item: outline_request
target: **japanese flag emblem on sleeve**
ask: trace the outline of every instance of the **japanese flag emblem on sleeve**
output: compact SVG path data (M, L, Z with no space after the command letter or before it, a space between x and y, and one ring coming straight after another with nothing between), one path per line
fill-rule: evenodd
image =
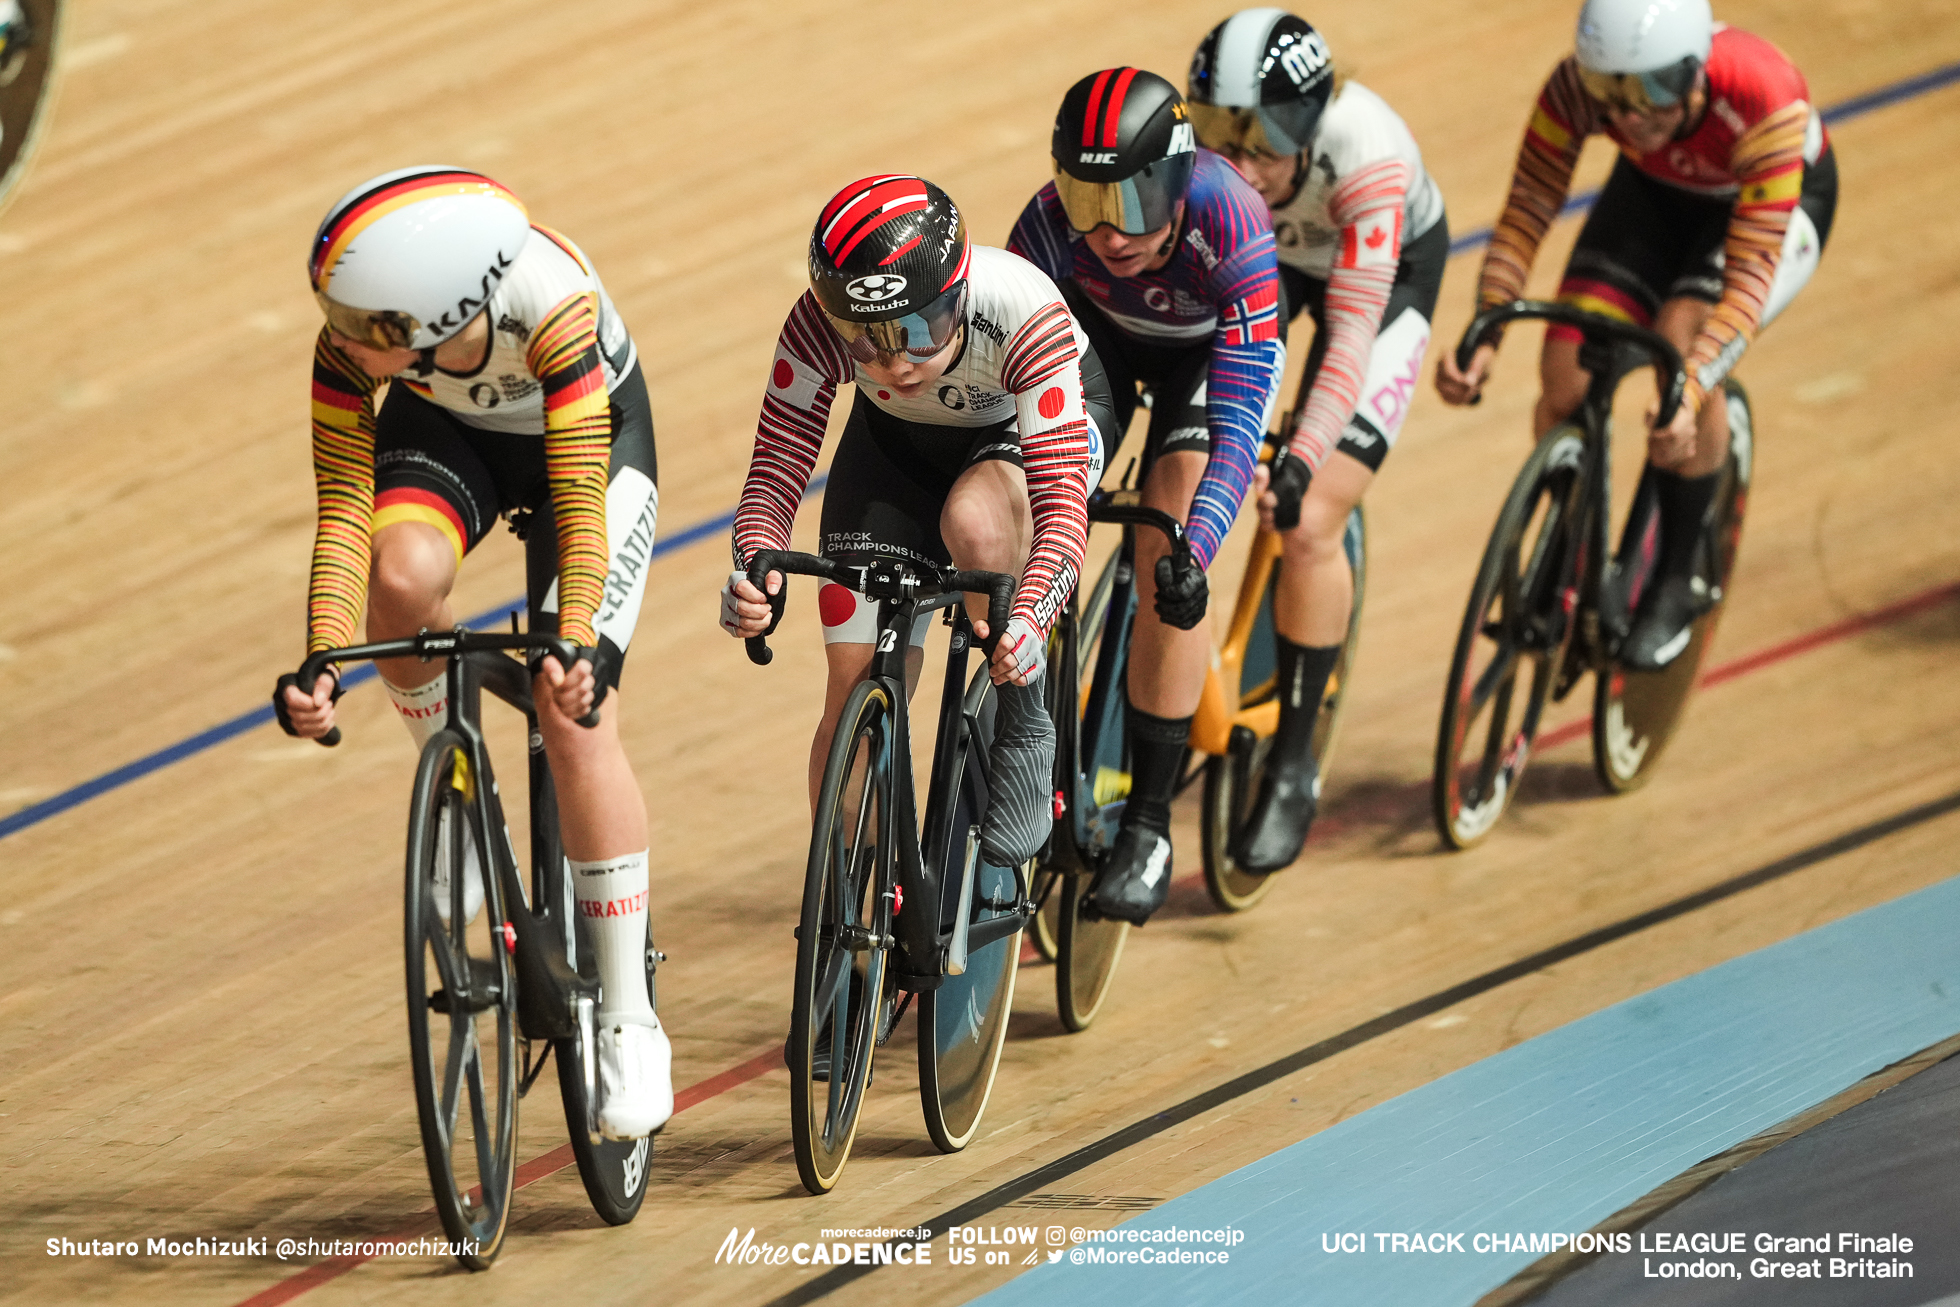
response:
M1338 267L1349 268L1395 267L1400 258L1402 212L1399 207L1368 214L1342 229L1343 248Z
M771 367L770 381L767 394L799 410L809 410L817 397L823 378L819 370L804 361L779 341Z

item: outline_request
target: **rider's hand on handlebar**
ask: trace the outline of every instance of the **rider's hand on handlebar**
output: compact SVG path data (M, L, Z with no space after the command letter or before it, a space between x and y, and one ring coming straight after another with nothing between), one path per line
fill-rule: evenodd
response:
M1468 370L1459 371L1456 366L1454 352L1446 348L1439 359L1435 377L1436 390L1447 403L1459 406L1476 402L1487 379L1491 362L1496 352L1497 345L1487 342L1476 347Z
M537 672L549 688L552 701L563 715L576 721L592 711L597 690L597 683L593 661L586 657L576 658L568 672L555 655L547 654L537 663Z
M1262 524L1271 529L1283 532L1297 528L1301 518L1301 505L1311 479L1311 473L1305 460L1283 447L1276 451L1267 474L1267 481L1259 498L1259 506Z
M1671 423L1664 428L1652 425L1658 415L1659 405L1658 400L1650 404L1646 416L1650 428L1649 441L1649 458L1658 468L1675 469L1692 458L1696 452L1699 423L1698 416L1685 401L1679 405Z
M288 734L305 739L318 739L326 735L335 725L335 701L339 696L339 683L332 674L323 673L317 677L311 696L301 691L292 675L281 676L274 697L274 704L281 726Z
M1024 686L1042 673L1045 667L1046 641L1024 618L1015 617L1008 621L990 659L990 676L996 685L1010 683ZM989 634L987 621L976 619L971 622L976 636L982 640Z
M1156 590L1154 606L1161 621L1180 630L1191 630L1204 618L1208 604L1208 585L1205 573L1188 550L1174 548L1171 553L1159 559L1155 567Z
M782 596L784 584L783 574L778 571L770 571L765 579L767 594L755 587L741 571L732 572L721 593L721 627L731 635L740 638L763 635L770 629L780 608L780 599L773 606L769 596Z

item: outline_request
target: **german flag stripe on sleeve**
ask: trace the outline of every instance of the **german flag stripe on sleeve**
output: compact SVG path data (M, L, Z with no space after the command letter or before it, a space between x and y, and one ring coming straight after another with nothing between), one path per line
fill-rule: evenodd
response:
M373 495L374 394L381 384L361 370L346 354L334 347L323 328L316 342L312 388L312 445L319 514L310 572L308 607L308 652L351 644L363 606L370 560Z
M558 532L561 635L573 643L588 647L597 643L591 620L602 602L608 562L605 498L612 431L607 388L598 346L596 296L588 292L569 297L545 315L530 337L526 363L543 386L547 475Z

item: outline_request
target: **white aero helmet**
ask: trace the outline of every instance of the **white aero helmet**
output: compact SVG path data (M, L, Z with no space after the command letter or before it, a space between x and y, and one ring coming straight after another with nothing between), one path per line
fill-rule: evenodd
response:
M1611 108L1639 112L1673 105L1692 89L1710 54L1714 24L1708 0L1585 0L1578 23L1574 52L1588 93Z
M329 211L315 234L309 259L309 277L333 331L376 349L430 349L456 334L481 311L523 249L530 232L527 210L511 192L483 175L458 168L423 166L383 173L348 192Z

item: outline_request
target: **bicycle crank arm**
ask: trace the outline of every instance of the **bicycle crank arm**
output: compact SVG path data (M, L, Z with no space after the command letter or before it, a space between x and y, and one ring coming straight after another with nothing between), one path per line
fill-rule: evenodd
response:
M594 1001L591 996L581 994L574 999L575 1021L579 1036L581 1055L581 1073L585 1091L586 1125L590 1142L596 1145L603 1142L598 1119L598 1095Z
M959 902L954 922L953 934L946 959L946 975L961 975L965 971L969 954L969 920L979 849L979 827L968 827Z
M1024 904L1012 913L973 924L967 933L968 948L974 951L1019 932L1034 915L1033 904Z

